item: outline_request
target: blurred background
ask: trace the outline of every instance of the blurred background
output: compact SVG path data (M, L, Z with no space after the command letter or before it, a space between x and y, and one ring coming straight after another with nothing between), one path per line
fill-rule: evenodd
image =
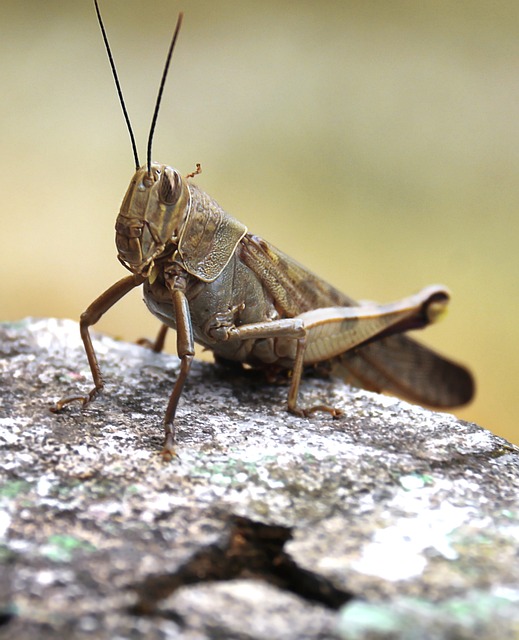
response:
M519 197L519 4L515 1L316 1L99 0L138 142L142 162L160 74L178 10L186 11L156 131L153 157L186 173L202 162L203 172L195 181L241 222L354 298L389 301L411 294L428 284L444 283L453 291L447 319L419 336L424 342L472 367L479 387L475 403L456 413L518 443L519 305L519 260L517 248ZM88 303L126 273L116 259L113 233L116 214L134 169L128 138L91 1L2 0L0 11L0 113L2 225L0 320L15 320L29 315L78 318ZM111 311L95 328L128 340L154 335L158 326L135 291Z

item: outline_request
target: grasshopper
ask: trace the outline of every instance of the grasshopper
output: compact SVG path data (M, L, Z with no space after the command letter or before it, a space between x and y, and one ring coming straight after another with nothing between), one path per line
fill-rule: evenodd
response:
M444 286L429 286L417 294L390 304L358 303L313 274L265 240L248 232L247 227L229 214L190 180L200 170L185 177L172 167L151 161L152 141L164 86L183 15L179 15L164 67L149 134L146 165L140 166L136 144L98 4L93 2L130 137L136 167L116 221L117 258L132 274L116 282L96 299L80 317L80 331L95 386L87 395L63 398L51 408L56 412L72 401L91 402L105 387L89 330L115 303L137 286L143 285L144 300L150 311L163 323L153 348L161 351L168 327L176 330L180 368L164 416L165 442L163 452L166 457L174 456L176 410L194 355L195 341L213 352L217 362L245 364L276 377L281 371L291 371L287 410L299 416L309 416L318 409L336 416L341 412L324 404L302 409L297 402L302 373L309 368L325 369L353 384L373 391L386 391L429 406L447 408L467 403L475 393L471 372L403 335L406 330L423 328L436 320L445 308L450 295Z

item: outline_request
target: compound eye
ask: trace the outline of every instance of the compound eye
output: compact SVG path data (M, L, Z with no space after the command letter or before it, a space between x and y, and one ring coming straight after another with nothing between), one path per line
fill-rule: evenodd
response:
M165 167L163 172L160 177L159 190L159 200L166 205L175 205L179 199L182 191L182 183L181 178L177 172L169 167Z

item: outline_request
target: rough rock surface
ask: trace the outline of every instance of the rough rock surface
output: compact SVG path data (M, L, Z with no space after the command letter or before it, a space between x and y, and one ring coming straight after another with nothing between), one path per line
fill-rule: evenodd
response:
M0 326L0 458L0 636L4 638L188 639L423 638L519 638L519 449L479 427L387 397L351 389L339 381L307 379L302 386L302 402L326 401L345 410L340 420L322 414L307 420L286 413L286 387L266 384L259 376L226 371L210 364L194 364L178 413L178 458L166 464L160 457L162 414L178 369L177 358L100 336L94 341L107 385L106 393L85 409L73 405L56 416L47 407L61 396L90 388L90 375L75 322L53 320L29 320Z

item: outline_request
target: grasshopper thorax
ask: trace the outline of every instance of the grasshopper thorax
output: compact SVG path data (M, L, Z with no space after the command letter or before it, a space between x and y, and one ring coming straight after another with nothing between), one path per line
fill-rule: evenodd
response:
M189 212L191 195L186 180L172 167L151 162L150 171L147 166L137 169L131 181L122 203L116 222L116 244L118 252L118 258L124 266L134 273L147 277L151 270L155 260L163 254L175 248L182 225Z

